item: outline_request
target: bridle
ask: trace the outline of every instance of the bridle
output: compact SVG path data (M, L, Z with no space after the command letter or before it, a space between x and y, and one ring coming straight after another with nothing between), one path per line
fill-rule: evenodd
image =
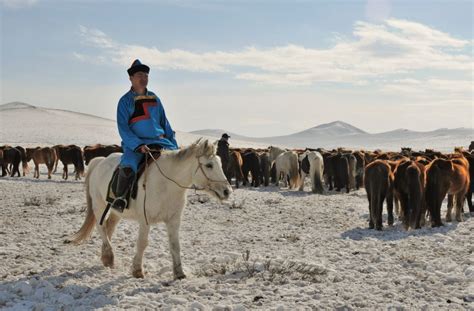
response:
M205 190L210 188L208 187L203 188L199 188L194 184L190 187L184 186L180 184L176 181L166 175L162 170L159 165L157 161L153 156L151 152L149 152L145 155L152 157L151 158L161 174L167 179L175 184L179 187L185 189L191 189L196 191L199 190ZM205 155L199 155L201 156L196 156L196 158L198 162L198 166L195 171L193 175L193 178L197 173L199 169L207 180L208 184L213 183L218 183L229 182L226 180L215 180L211 178L210 179L203 168L203 164L199 159ZM145 177L146 179L146 175L145 173Z
M147 156L151 157L151 158L161 174L163 176L167 179L175 184L179 187L183 189L191 189L196 191L199 190L210 190L209 186L204 188L199 188L194 184L190 187L184 186L179 183L166 175L160 167L156 158L155 159L150 151L146 153L145 163L144 182L143 180L144 198L143 211L146 224L149 225L148 223L146 211L146 185L147 173L146 171L148 166L147 161ZM226 180L221 181L217 180L214 180L208 177L203 168L203 163L198 160L205 155L195 156L198 162L198 166L195 171L192 180L197 173L200 168L202 173L207 180L208 181L208 185L212 183L216 183L229 182Z

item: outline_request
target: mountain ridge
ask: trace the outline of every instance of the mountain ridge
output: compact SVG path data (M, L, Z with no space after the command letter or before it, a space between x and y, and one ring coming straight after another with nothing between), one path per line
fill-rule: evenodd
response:
M302 131L288 135L268 137L248 137L223 129L208 129L189 132L176 131L181 143L186 143L203 136L209 140L219 139L224 132L231 136L230 142L232 146L264 146L275 145L293 148L315 148L319 147L328 148L344 147L356 149L369 149L398 150L402 147L425 148L437 148L441 151L451 151L454 146L467 146L474 138L474 129L459 128L453 129L440 128L433 131L420 132L403 129L396 129L391 131L371 134L340 120L318 125ZM1 143L16 142L32 142L59 143L79 141L95 143L105 140L116 143L120 141L117 131L115 121L84 113L65 110L44 108L18 102L0 105L0 116L2 127L0 134ZM22 120L29 127L24 127L18 132L18 120Z

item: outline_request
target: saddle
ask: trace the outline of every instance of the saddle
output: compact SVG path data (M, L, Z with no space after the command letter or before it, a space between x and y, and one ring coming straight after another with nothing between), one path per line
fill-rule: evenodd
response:
M153 161L157 159L161 156L161 151L162 147L158 145L149 145L153 158L146 154L139 163L137 173L134 180L126 192L125 197L127 204L124 208L128 208L129 198L136 199L138 190L138 181L145 171L147 166L152 164ZM107 196L106 200L107 204L106 208L101 218L100 224L101 226L106 215L112 204L116 198L115 194L113 189L116 189L118 179L119 167L118 164L114 171L108 186ZM144 162L146 158L146 163Z

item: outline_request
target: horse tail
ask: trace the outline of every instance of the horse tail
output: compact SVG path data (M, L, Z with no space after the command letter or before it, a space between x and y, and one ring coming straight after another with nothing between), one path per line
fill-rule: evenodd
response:
M375 226L377 225L378 216L380 213L381 205L384 204L380 201L382 201L382 185L381 180L377 180L379 179L377 178L371 180L370 185L370 190L369 190L371 194L370 202L371 210L370 209L371 214L370 216Z
M315 164L311 167L312 179L312 192L321 194L323 193L322 174L323 170L321 160L323 159L317 158L313 159L313 163L311 164Z
M56 150L53 148L48 148L44 151L42 152L45 157L45 163L48 169L49 170L53 171L54 169L55 162L58 157Z
M86 240L89 239L96 224L96 218L92 208L92 199L90 195L90 176L93 171L95 167L103 158L97 158L89 163L88 171L86 175L85 182L86 202L87 200L86 216L84 221L79 231L74 234L72 238L71 242L77 245Z
M421 201L422 195L420 181L420 173L418 168L413 166L409 166L406 171L407 175L408 191L409 191L408 196L409 200L408 205L410 209L408 215L404 216L408 218L409 224L414 228L416 228L420 225L416 222L420 221L418 216L421 212Z
M299 175L299 170L297 156L296 157L292 157L290 161L290 188L297 188L299 184L300 180Z
M72 156L74 156L75 163L74 164L76 168L77 172L80 176L84 176L84 162L81 150L78 148L79 149L74 149L74 153L76 153Z

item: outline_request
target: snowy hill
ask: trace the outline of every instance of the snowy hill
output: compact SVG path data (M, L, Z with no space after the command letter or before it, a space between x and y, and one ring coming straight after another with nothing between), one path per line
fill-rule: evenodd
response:
M18 102L12 102L0 106L0 145L6 144L13 145L20 145L28 147L42 145L69 144L76 144L80 146L99 143L106 144L120 144L121 140L117 130L116 121L92 115L64 110L37 107L29 104ZM180 145L188 145L194 141L201 137L215 141L214 136L191 134L184 132L176 131L177 140ZM257 143L245 141L238 141L233 141L233 146L265 147Z
M347 136L361 134L368 134L362 130L347 123L340 121L335 121L333 122L319 125L309 129L290 135L290 136L295 137L312 136L310 137L319 136Z
M357 149L369 149L398 150L402 147L411 147L415 149L422 149L431 148L442 151L452 151L455 146L463 146L467 147L474 138L474 133L473 129L464 128L448 129L444 128L426 132L420 132L403 129L398 129L391 131L380 133L371 134L342 121L336 121L330 123L319 125L303 131L289 135L283 136L259 138L246 137L245 140L258 142L264 144L273 144L301 148L309 147L314 148L321 147L330 149L342 146ZM204 130L199 132L204 135L216 136L214 130ZM227 132L224 130L218 130L218 133Z

